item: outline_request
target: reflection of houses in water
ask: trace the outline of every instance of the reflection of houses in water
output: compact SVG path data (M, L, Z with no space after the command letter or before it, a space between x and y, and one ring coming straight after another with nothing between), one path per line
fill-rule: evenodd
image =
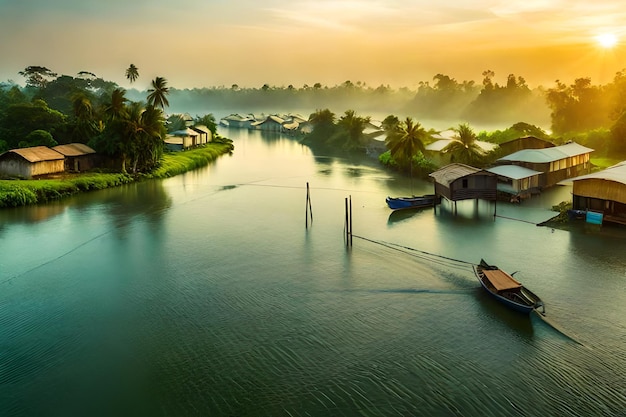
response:
M605 221L617 223L626 224L626 160L620 163L601 171L565 180L561 182L562 184L569 183L573 183L573 193L572 210L590 211L602 213Z

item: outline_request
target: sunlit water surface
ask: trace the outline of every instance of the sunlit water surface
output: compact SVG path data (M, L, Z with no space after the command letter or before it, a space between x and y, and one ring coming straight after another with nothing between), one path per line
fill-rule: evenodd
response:
M223 130L235 142L235 152L205 168L163 181L151 181L79 196L55 204L0 211L0 414L10 416L130 415L205 416L450 416L626 416L626 260L626 234L623 229L577 226L568 231L535 225L553 216L551 205L570 198L570 188L557 187L519 206L468 201L453 205L445 202L436 209L390 214L384 196L433 192L430 183L400 177L379 167L376 160L316 155L292 139L238 130ZM547 306L546 320L512 313L483 294L470 266L481 258L505 268L543 298ZM353 248L344 246L346 197L352 205ZM306 182L310 185L312 219L306 228Z

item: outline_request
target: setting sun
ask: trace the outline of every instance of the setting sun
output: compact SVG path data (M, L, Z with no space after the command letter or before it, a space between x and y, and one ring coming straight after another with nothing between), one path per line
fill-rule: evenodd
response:
M604 33L604 34L597 35L595 38L599 45L603 48L611 48L615 46L617 44L618 40L617 36L613 34L608 33Z

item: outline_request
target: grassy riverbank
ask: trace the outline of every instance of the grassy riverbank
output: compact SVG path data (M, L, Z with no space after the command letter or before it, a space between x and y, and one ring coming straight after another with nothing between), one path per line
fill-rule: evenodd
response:
M233 148L229 140L222 143L212 143L204 147L182 152L167 153L163 156L160 167L148 174L135 175L120 173L91 172L74 174L67 173L47 178L28 180L0 180L0 208L11 207L43 203L56 200L82 192L108 188L146 179L168 178L206 165L220 156L231 152Z

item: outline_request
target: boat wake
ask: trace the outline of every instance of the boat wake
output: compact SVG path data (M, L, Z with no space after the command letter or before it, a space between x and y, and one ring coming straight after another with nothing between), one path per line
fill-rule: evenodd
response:
M535 309L534 311L538 317L555 330L562 335L568 339L576 343L581 346L586 346L574 336L570 334L564 329L548 318L546 315Z

